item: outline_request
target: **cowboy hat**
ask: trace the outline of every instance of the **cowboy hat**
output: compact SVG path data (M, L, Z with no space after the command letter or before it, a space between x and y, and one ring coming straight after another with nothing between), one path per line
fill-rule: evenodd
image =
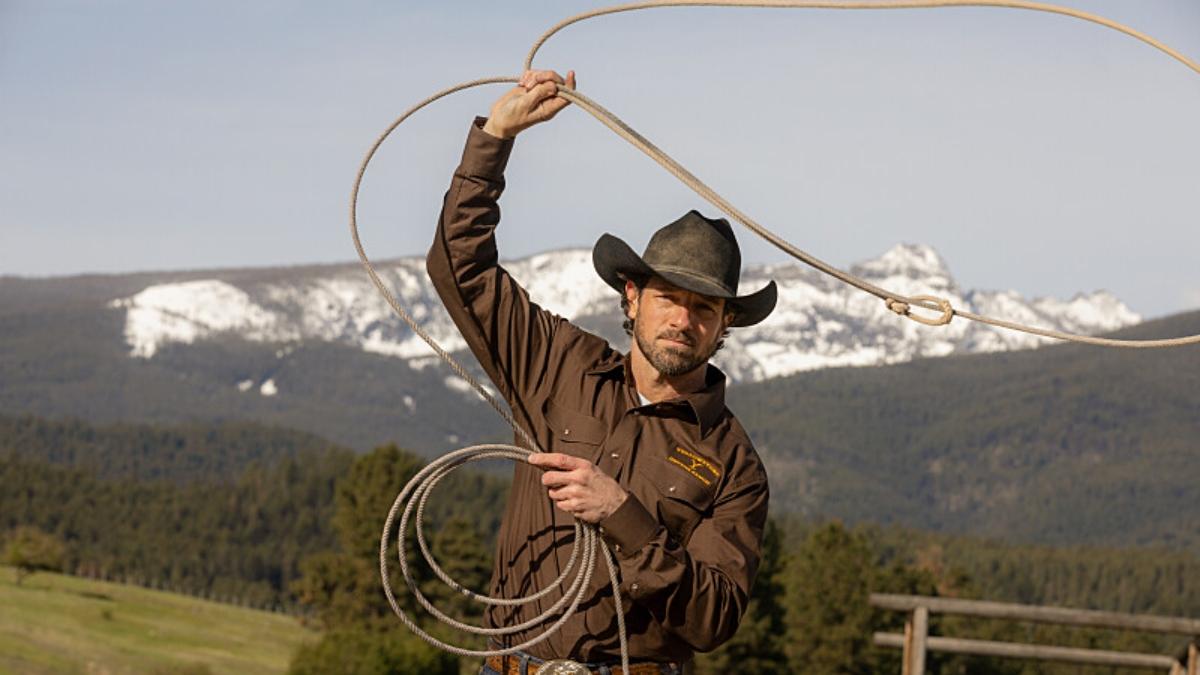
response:
M740 251L730 224L724 219L709 219L694 210L655 232L641 257L621 239L606 233L596 243L593 250L593 261L596 271L606 283L623 295L626 279L632 280L640 286L652 276L657 276L678 287L706 296L725 299L726 305L735 315L730 327L742 327L760 323L773 309L777 300L777 288L774 280L754 293L738 297L737 289L741 266Z

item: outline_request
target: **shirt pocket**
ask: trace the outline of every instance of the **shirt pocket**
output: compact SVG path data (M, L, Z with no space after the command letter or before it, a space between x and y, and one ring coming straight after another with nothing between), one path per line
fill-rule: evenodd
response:
M686 547L695 529L703 518L709 516L715 493L715 482L708 485L668 460L664 459L659 462L659 475L653 477L653 483L660 497L657 505L658 519L668 530L677 543Z
M549 429L551 447L546 451L563 453L585 458L594 462L598 455L600 446L607 436L607 426L602 420L587 414L576 411L547 399L543 405L543 415Z

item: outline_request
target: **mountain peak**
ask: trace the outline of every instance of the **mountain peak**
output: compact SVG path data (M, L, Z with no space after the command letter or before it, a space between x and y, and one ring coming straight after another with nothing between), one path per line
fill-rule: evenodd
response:
M360 269L350 267L302 270L249 282L215 271L211 278L153 285L109 305L125 313L125 338L131 356L152 359L163 344L195 342L224 334L264 343L335 342L406 360L417 369L431 357L428 347L390 311ZM1046 342L1033 336L960 321L941 328L927 328L895 316L874 298L795 263L747 267L742 278L746 289L761 287L770 277L779 283L779 301L774 313L759 325L735 330L715 360L733 382L762 380L817 368L879 365L948 354L1030 348ZM905 295L935 294L966 310L1075 333L1100 333L1140 322L1140 318L1109 293L1080 294L1070 300L1026 299L1015 292L960 291L942 257L929 245L898 244L876 258L854 265L850 271L877 285ZM618 297L594 272L588 249L564 249L507 261L505 266L539 305L623 345L628 342L621 329ZM444 310L418 258L404 258L380 267L380 273L423 328L449 351L465 350L466 344Z
M940 255L930 246L922 244L901 243L895 245L879 256L856 264L851 268L874 277L902 276L909 278L926 278L932 276L950 278L950 272L948 266Z

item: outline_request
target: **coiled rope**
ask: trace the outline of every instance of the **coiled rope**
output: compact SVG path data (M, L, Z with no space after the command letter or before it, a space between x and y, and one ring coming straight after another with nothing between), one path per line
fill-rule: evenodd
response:
M500 458L523 462L532 450L515 445L477 445L453 451L430 463L405 486L389 510L380 543L380 567L384 590L392 608L406 626L432 645L463 656L489 656L510 654L540 643L559 628L585 597L594 568L596 554L601 554L607 566L617 608L621 607L618 572L610 551L591 524L575 522L575 544L568 564L556 582L531 595L517 599L492 598L465 588L440 569L429 550L421 527L427 497L442 478L468 462ZM557 92L653 159L707 201L789 255L822 272L883 300L890 311L928 325L947 325L955 315L989 325L1051 338L1101 346L1129 348L1164 348L1200 343L1200 335L1156 340L1122 340L1066 333L981 315L953 307L947 299L926 295L907 296L884 289L834 267L797 247L747 216L621 119L581 93L560 85ZM1176 50L1147 35L1105 17L1065 7L1021 0L893 0L865 1L769 0L652 0L593 10L567 18L546 31L534 44L523 63L528 71L539 49L555 34L574 23L611 14L666 7L699 6L864 10L984 7L1027 10L1061 15L1091 22L1133 37L1161 51L1200 75L1200 65ZM420 551L436 575L456 591L484 604L510 606L536 601L566 583L572 571L575 575L559 600L540 615L517 626L490 629L464 624L440 612L420 593L410 573L404 541L409 523L413 522ZM360 164L352 189L349 214L351 234L356 251L374 285L398 316L492 407L530 448L539 448L533 438L491 394L425 332L383 283L367 256L358 234L357 203L362 180L374 155L391 133L415 112L448 95L481 85L519 82L519 77L499 76L468 81L439 91L408 109L379 135ZM560 618L543 632L524 643L497 650L471 650L442 642L421 629L400 607L391 588L388 558L390 532L403 506L397 545L402 576L420 605L441 621L461 630L485 636L508 636L534 627L561 611ZM623 614L616 612L623 669L628 672L628 651ZM911 313L914 306L941 313L933 319Z

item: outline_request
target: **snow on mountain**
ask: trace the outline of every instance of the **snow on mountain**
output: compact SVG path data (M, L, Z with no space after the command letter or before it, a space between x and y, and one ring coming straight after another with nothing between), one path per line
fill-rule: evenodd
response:
M110 306L127 309L125 336L132 349L131 355L147 358L153 356L159 345L171 342L189 343L222 332L236 332L250 340L280 342L299 340L302 334L291 330L281 322L279 316L254 302L246 292L227 283L215 279L152 286L131 297L114 301Z
M285 344L307 340L334 341L406 360L415 368L430 364L430 349L395 316L361 269L350 265L239 286L217 278L151 286L134 295L111 302L111 307L126 311L125 336L132 357L151 358L166 344L194 342L227 333L252 341ZM880 365L942 355L1033 348L1047 340L959 319L944 327L927 327L892 314L879 300L800 264L750 266L743 274L741 292L753 291L773 279L779 284L779 303L772 315L758 326L734 330L715 360L734 381L757 381L817 368ZM907 295L928 294L949 299L954 306L978 313L1069 332L1099 333L1138 323L1142 318L1106 291L1081 294L1067 301L1050 298L1026 299L1012 291L962 291L940 256L929 246L901 244L878 257L852 266L850 271L876 285ZM618 298L593 271L589 250L577 249L544 253L504 264L541 306L570 319L610 319L610 325L618 325ZM437 341L452 352L467 346L446 314L425 273L423 259L408 258L377 266L381 276L406 308ZM263 387L262 395L274 394L274 387Z

